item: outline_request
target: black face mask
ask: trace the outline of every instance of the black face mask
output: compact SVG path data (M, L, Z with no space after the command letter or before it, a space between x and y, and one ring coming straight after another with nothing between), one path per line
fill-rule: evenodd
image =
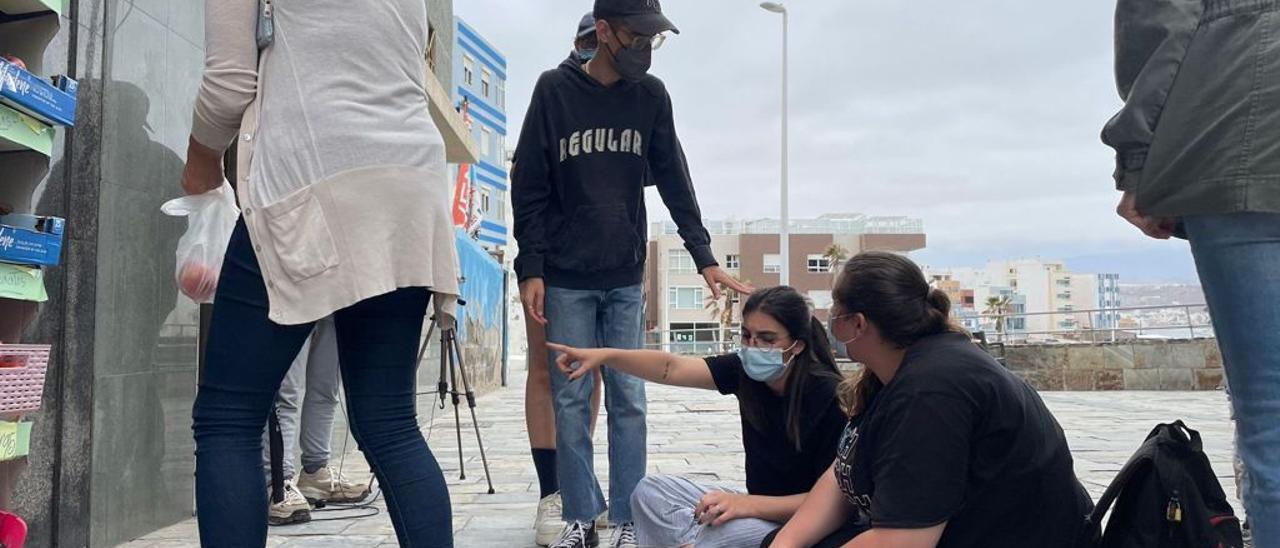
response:
M615 61L615 68L623 79L632 82L638 82L646 76L651 67L652 61L652 45L647 43L641 49L619 47L618 51L608 48Z

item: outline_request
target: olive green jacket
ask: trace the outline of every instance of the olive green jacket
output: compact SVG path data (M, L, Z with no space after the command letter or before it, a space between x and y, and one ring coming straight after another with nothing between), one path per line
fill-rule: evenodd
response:
M1117 151L1115 179L1119 190L1136 192L1139 212L1149 215L1179 217L1188 215L1248 212L1280 212L1280 0L1118 0L1116 19L1116 77L1124 107L1105 127L1102 140Z

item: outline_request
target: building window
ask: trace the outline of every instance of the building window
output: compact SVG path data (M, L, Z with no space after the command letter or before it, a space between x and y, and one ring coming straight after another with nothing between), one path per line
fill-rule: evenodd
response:
M719 339L722 330L718 324L714 323L673 323L669 325L670 333L671 351L680 354L704 355L713 354L724 351Z
M475 61L468 55L464 55L463 62L463 78L466 85L471 87L474 83L474 77Z
M781 274L782 266L781 256L777 254L766 254L764 257L764 261L763 272L767 274Z
M813 273L827 273L831 272L830 258L820 254L810 254L808 257L808 272Z
M505 110L505 81L500 79L497 82L496 104L500 110Z
M491 150L491 143L493 139L493 133L491 129L487 127L482 127L481 130L480 146L481 150L481 155L484 157L489 157Z
M692 257L685 249L671 249L668 255L668 269L671 274L697 274L697 269Z
M494 202L492 219L496 221L501 221L505 222L506 218L505 212L506 206L504 196L500 193Z
M702 287L671 287L669 295L670 305L672 309L679 310L701 310L704 306L704 292Z
M831 308L833 301L832 292L829 290L811 290L807 292L809 298L813 303L814 309L823 310Z
M487 216L490 210L491 206L491 190L488 188L483 188L481 192L481 212Z
M492 75L487 69L482 69L481 76L481 92L483 97L487 99L490 98Z
M740 255L736 254L730 254L726 255L725 268L731 270L738 270L741 268L741 264Z

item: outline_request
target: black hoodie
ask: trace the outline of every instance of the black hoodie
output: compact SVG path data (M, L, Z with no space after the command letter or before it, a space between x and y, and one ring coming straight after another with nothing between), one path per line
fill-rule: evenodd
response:
M671 100L661 80L651 75L636 83L621 81L608 88L594 80L572 56L556 69L544 73L537 82L515 153L512 180L514 231L520 250L515 266L519 280L542 277L548 286L572 289L608 290L642 283L648 232L643 189L650 180L657 186L699 270L717 265L701 216L684 154L674 127Z

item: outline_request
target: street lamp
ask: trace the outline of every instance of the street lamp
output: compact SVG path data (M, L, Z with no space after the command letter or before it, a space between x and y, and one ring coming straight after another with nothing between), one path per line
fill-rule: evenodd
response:
M781 262L780 285L790 285L790 252L789 237L790 233L789 218L788 165L788 31L789 13L783 4L776 2L762 2L760 7L770 12L781 14L783 19L782 74L782 129L781 190L781 211L780 250Z

